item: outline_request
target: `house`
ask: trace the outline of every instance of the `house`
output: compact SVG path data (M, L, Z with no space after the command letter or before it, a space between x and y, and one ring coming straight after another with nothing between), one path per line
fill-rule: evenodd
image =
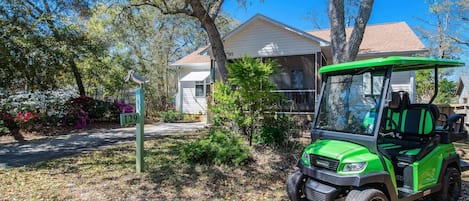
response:
M223 38L225 50L228 60L240 59L244 55L264 59L272 59L281 65L281 70L277 75L271 78L277 85L276 93L283 93L288 100L286 105L281 105L281 112L301 114L312 114L314 110L314 104L320 90L321 77L318 73L318 69L325 65L332 63L329 30L322 30L305 32L262 15L258 14L239 26ZM206 95L209 91L210 77L214 77L213 72L215 63L210 55L210 47L204 47L175 62L170 66L179 69L178 92L176 96L176 109L184 113L205 113L207 108ZM367 26L357 59L365 59L374 57L393 56L412 56L426 53L427 50L420 40L405 22L392 23ZM415 99L415 72L406 72L393 77L392 84L393 89L409 91L411 96ZM352 28L347 28L347 33L351 32Z
M458 102L460 104L469 104L469 76L461 76L458 83L456 93L457 97L459 97Z

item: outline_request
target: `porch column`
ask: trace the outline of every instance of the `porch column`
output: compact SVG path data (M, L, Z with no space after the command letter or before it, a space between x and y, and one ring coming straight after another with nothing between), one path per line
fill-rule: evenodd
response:
M179 70L178 75L178 88L179 98L178 96L179 100L179 112L183 113L183 93L182 84L180 80L181 80L181 73Z

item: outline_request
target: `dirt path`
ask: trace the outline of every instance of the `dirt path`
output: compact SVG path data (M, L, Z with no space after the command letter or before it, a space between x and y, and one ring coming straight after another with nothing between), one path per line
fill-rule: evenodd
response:
M135 140L135 127L130 128L106 129L95 129L84 132L44 139L28 141L21 143L12 143L0 145L0 168L12 167L16 167L40 161L48 160L78 153L85 151L95 150L101 147L119 143L127 142ZM145 133L145 138L150 138L162 135L198 130L204 127L204 123L163 123L165 124L151 125L145 125L144 131Z

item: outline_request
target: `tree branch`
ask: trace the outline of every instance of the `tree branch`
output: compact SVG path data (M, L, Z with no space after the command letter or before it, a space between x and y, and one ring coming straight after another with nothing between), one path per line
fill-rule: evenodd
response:
M456 43L468 46L469 48L469 42L465 41L462 40L454 36L451 36L450 34L449 38L450 38L456 42Z
M142 3L140 3L132 4L126 8L136 7L149 6L150 6L155 8L159 10L162 14L166 15L177 14L186 14L192 16L193 14L193 12L189 9L188 8L188 3L185 3L183 7L184 8L177 8L169 9L168 5L167 5L166 1L162 1L163 3L164 8L157 4L146 1Z
M372 7L374 0L361 0L360 5L357 17L356 16L354 27L348 43L348 47L349 59L351 60L355 60L355 59L358 54L360 45L362 41L366 26L368 22L371 13Z

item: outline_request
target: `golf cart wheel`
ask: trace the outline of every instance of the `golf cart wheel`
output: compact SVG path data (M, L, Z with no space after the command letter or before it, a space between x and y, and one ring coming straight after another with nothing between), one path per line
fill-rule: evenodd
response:
M388 199L385 194L381 191L377 189L366 189L362 191L358 190L353 190L349 192L346 198L346 201L388 201Z
M304 175L298 170L294 172L288 177L287 182L287 192L288 196L291 201L306 201L307 199L305 193L305 185L307 177Z
M443 201L441 200L450 201L457 201L459 198L461 194L461 175L457 168L450 167L445 171L445 175L443 179L442 184L443 187L441 191L436 193L433 197L435 198L433 200Z

